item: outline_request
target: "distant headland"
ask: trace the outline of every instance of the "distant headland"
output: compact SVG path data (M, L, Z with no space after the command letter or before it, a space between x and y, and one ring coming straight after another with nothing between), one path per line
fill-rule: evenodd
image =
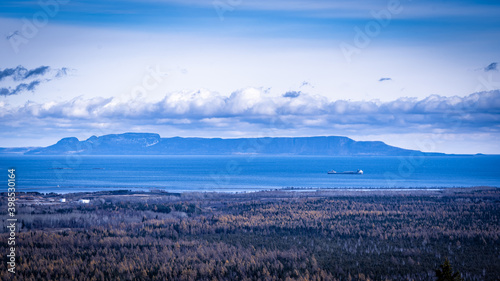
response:
M441 153L429 153L395 147L386 144L380 141L355 141L347 137L337 136L291 137L237 138L233 139L211 138L184 138L180 137L162 138L159 134L149 133L125 133L90 137L86 140L81 141L74 137L63 138L55 144L47 147L5 148L0 148L0 154L49 155L67 155L71 154L86 155L243 155L247 154L264 155L311 155L334 156L403 156L412 155L416 153L428 155L446 155Z

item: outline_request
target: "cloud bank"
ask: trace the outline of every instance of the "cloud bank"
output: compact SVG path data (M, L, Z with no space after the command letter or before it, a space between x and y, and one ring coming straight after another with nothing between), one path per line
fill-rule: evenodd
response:
M40 103L28 102L20 107L11 107L6 104L1 104L0 115L2 126L9 127L37 126L42 130L52 130L56 129L73 130L99 127L104 128L111 127L119 131L128 131L132 128L146 128L150 131L157 132L164 127L181 129L187 132L208 132L212 130L231 132L239 131L243 135L270 129L275 129L313 132L327 128L333 135L338 134L417 133L456 133L479 132L500 133L500 90L475 93L465 97L446 97L434 95L420 100L413 98L400 98L391 102L338 100L331 101L324 97L298 92L288 92L280 96L272 96L265 91L253 88L248 88L233 92L229 97L205 90L190 92L169 93L160 100L154 101L147 101L140 99L121 100L117 98L76 98L68 101Z
M0 87L0 96L6 96L15 95L19 94L23 92L33 92L37 86L38 86L42 83L48 82L55 78L58 78L67 75L68 68L54 69L48 66L42 66L32 69L28 69L20 65L14 68L10 68L0 69L0 82L10 82L15 85L12 87Z

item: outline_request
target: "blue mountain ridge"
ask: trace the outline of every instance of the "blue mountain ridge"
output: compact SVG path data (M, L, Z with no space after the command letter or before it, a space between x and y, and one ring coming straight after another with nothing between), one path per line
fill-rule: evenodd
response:
M391 146L379 141L355 141L347 137L335 136L300 137L274 137L229 139L215 138L185 138L179 137L161 138L159 134L149 133L126 133L90 137L86 140L81 141L74 137L64 138L53 145L47 147L33 148L0 149L0 153L23 153L27 155L67 155L71 154L86 155L238 155L242 154L271 155L314 155L337 156L404 156L422 152L414 150L409 150ZM425 153L425 155L445 155L441 153Z

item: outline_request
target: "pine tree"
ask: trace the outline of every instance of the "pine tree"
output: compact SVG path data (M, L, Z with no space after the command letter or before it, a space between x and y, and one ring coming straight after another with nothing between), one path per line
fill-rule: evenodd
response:
M458 271L454 272L448 259L446 257L446 259L442 265L440 265L440 269L438 269L435 271L437 279L437 281L464 281L461 277L461 275Z

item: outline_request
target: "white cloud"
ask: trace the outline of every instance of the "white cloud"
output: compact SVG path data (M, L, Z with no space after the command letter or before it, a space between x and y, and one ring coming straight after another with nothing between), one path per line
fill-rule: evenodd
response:
M42 66L32 69L28 69L20 65L14 68L10 68L0 69L0 96L7 96L18 95L25 92L34 92L37 87L41 84L52 80L55 78L59 78L68 74L69 69L65 68L57 69L53 69L48 66ZM12 84L9 86L5 86L6 82Z
M324 126L350 132L381 132L400 131L437 132L441 130L449 133L471 131L486 131L500 133L500 91L475 93L465 97L453 97L431 96L421 100L414 98L401 98L391 102L371 101L351 101L341 100L331 101L324 97L302 93L296 97L274 96L257 88L248 88L233 92L229 97L205 90L190 92L176 92L167 94L160 101L149 101L138 98L132 98L126 101L118 98L87 98L80 97L65 101L40 103L28 102L18 108L4 103L1 111L3 127L22 126L35 122L45 127L53 127L53 120L68 122L77 127L85 127L87 123L113 123L126 130L127 124L142 125L166 125L183 128L193 132L218 127L236 128L243 123L253 126L253 131L261 128L272 129L278 125L284 128L305 128L309 130L322 130ZM18 122L11 123L12 119Z

